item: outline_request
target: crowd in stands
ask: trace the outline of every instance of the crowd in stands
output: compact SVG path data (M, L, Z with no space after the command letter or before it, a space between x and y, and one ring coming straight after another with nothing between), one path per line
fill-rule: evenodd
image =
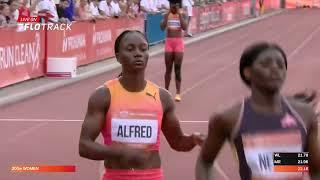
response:
M124 16L135 18L140 13L155 13L167 11L169 10L169 0L0 0L0 27L15 26L19 17L23 17L36 16L42 13L50 14L49 21L55 23L68 23L72 21L86 21L90 20L94 21L98 19L117 18ZM182 0L185 6L190 6L192 0Z

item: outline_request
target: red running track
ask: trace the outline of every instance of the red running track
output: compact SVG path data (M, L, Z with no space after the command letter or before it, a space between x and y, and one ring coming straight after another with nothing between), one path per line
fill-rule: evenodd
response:
M205 40L188 46L187 45L183 67L183 85L182 102L177 104L177 110L184 132L189 133L197 131L207 134L207 119L214 111L218 111L242 99L248 92L240 80L238 72L238 63L241 52L248 45L255 41L264 40L273 41L282 45L289 57L288 79L284 91L290 93L308 88L320 89L320 83L313 79L320 74L319 48L320 44L320 14L318 9L300 9L290 11L273 17ZM105 81L116 77L120 70L119 69L85 80L75 84L63 87L15 104L2 108L0 114L0 162L0 179L7 180L76 180L99 179L102 169L101 162L80 158L78 154L78 144L81 122L85 114L88 98L91 92ZM165 139L162 136L162 143L161 152L165 178L169 180L185 179L190 180L194 179L194 169L196 157L199 151L198 147L189 153L178 153L170 149ZM218 158L214 169L217 180L238 180L237 165L232 158L232 154L227 142ZM9 168L13 165L25 165L28 164L61 165L75 165L78 170L74 173L11 173ZM151 58L147 71L147 78L163 86L164 65L163 54ZM174 96L174 84L170 85Z

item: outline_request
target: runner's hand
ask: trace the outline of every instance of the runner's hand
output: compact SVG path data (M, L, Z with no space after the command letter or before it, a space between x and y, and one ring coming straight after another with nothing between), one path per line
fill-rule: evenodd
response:
M320 105L318 93L314 90L305 90L305 91L294 94L293 97L294 99L310 104L314 108L316 115L319 119L320 115Z
M294 94L293 97L294 99L305 102L306 103L310 104L315 108L317 107L318 101L318 97L317 97L318 95L316 91L314 90L304 90L303 92L299 92Z
M205 139L205 135L204 135L200 133L196 133L198 132L194 133L193 132L192 136L194 144L201 146Z

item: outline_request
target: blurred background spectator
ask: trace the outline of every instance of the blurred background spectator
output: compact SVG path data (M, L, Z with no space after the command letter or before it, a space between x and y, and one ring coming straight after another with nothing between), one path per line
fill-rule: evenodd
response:
M98 8L99 6L99 11L101 14L102 15L106 17L111 17L111 0L99 0L99 4Z
M95 19L103 18L104 17L100 14L99 5L99 0L89 0L89 9L92 17Z
M165 12L169 11L169 0L0 0L0 4L6 4L1 7L0 20L3 28L6 24L15 24L19 16L23 17L36 16L40 13L46 13L52 16L49 21L54 23L58 22L67 23L73 21L93 20L98 19L113 18L117 18L122 16L126 16L130 18L136 18L140 13L149 14L155 14L161 12ZM182 5L189 18L189 23L192 16L192 6L194 5L194 1L198 2L203 1L213 1L211 0L182 0ZM188 30L185 36L193 36Z
M30 15L30 11L28 7L29 5L29 0L22 0L21 3L19 10L18 8L18 13L19 17L29 17Z
M120 6L118 2L118 0L111 0L111 16L117 18L121 16L122 15L121 12Z
M65 10L70 5L68 0L60 0L59 4L56 4L57 13L59 18L59 22L65 23L69 23L71 21L68 18L67 14Z
M88 0L79 0L79 3L77 3L75 13L74 19L78 21L88 20L92 20L94 19L91 13L90 8L88 2Z
M113 17L117 18L121 16L121 10L119 4L117 0L111 0L110 3L111 11L110 11L111 13L111 17Z
M14 21L17 22L19 16L19 12L18 8L19 10L21 3L20 5L20 0L11 0L7 3L9 4L10 14Z
M69 5L68 7L64 9L64 13L65 17L69 19L69 21L73 21L74 19L73 20L74 15L75 5L77 1L78 0L69 0Z
M118 2L121 12L121 16L125 16L127 14L128 4L127 0L119 0Z
M10 14L10 10L9 6L5 3L1 4L0 5L0 27L5 27L12 22L12 18Z
M133 18L137 17L139 13L140 9L139 11L140 8L139 3L140 5L140 0L128 0L128 7L127 11L128 17Z
M155 13L159 12L158 8L157 7L157 0L141 0L140 3L140 10L145 13L155 14Z
M55 3L53 0L40 0L37 5L37 10L39 15L39 13L42 14L47 14L49 18L48 19L49 22L53 23L57 23L59 20Z
M170 4L168 0L157 0L156 4L157 2L157 9L162 12L164 12L169 11L170 7Z
M0 4L8 4L8 1L10 0L0 0Z
M192 35L190 31L190 25L191 19L193 15L193 9L194 1L192 0L182 0L182 6L186 15L187 15L188 21L188 26L186 31L185 32L185 36L190 37L192 37Z

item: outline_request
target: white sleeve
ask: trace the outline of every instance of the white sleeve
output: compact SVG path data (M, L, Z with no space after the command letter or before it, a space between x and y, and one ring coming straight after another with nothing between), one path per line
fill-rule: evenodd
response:
M118 3L116 7L117 7L117 11L120 15L121 12L121 9Z
M150 7L147 7L147 3L146 0L141 0L140 5L146 8L148 8Z
M93 2L90 2L89 7L90 11L93 16L94 16L98 15L96 14L96 10L93 4Z
M14 13L13 13L15 21L17 21L19 17L19 11L17 10L16 9Z
M38 4L38 11L46 10L50 11L50 7L48 3L44 1L40 1Z
M152 10L153 9L157 11L158 9L157 5L158 5L159 2L157 0L153 0L152 6L153 6ZM162 5L162 2L161 3Z
M164 3L165 7L169 9L170 8L170 4L168 0L163 0L163 5Z
M162 4L161 0L154 0L157 2L155 3L157 8L160 8Z
M104 1L100 1L99 4L99 8L100 10L105 12L106 11L106 7Z

